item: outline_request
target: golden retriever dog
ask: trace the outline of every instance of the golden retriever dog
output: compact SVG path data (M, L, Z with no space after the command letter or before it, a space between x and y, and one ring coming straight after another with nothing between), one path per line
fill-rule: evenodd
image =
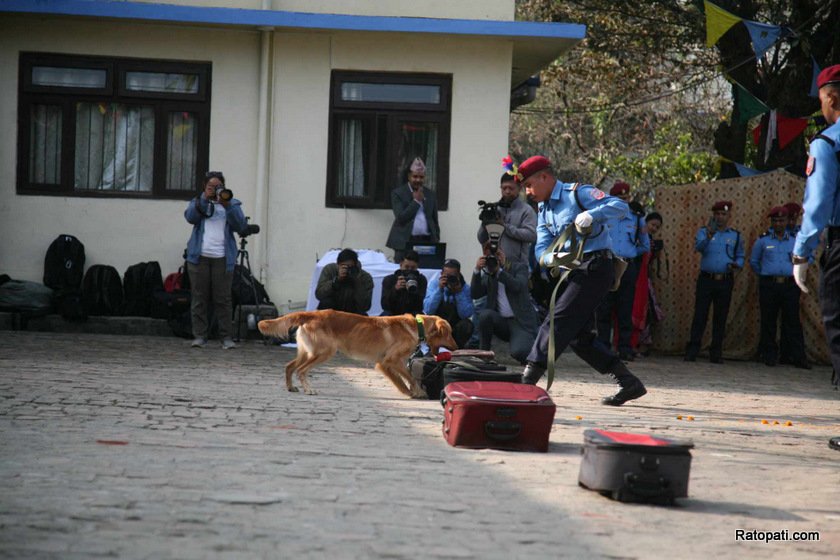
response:
M307 374L315 366L328 360L338 351L354 359L375 362L375 368L387 377L401 393L411 397L426 397L425 391L416 384L406 365L408 359L417 346L419 341L417 320L410 314L385 317L370 317L333 310L293 312L276 319L259 321L258 327L261 333L268 336L287 337L290 328L299 327L296 336L298 350L296 358L286 365L285 374L287 391L298 392L291 379L296 370L305 394L316 394L309 385ZM419 315L423 323L426 342L435 355L441 346L451 350L457 349L449 323L440 317L429 315Z

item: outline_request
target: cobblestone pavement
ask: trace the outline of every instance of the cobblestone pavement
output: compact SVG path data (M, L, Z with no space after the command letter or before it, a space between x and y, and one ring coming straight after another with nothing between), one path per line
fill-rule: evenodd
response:
M613 388L574 357L561 357L559 379L550 392L558 405L549 454L462 450L449 447L440 435L440 403L405 399L366 364L337 359L316 369L311 377L318 396L287 393L282 387L280 366L292 358L294 351L251 342L233 351L221 351L216 342L199 351L174 338L18 332L5 331L0 358L0 556L15 558L656 558L836 558L840 547L840 453L827 447L829 437L840 434L840 394L829 389L829 371L823 367L808 371L731 362L718 367L657 357L631 365L649 386L649 396L620 408L602 407L597 400ZM616 503L577 486L582 431L591 426L690 438L696 442L688 497L673 508ZM736 529L771 531L820 531L820 542L736 542Z

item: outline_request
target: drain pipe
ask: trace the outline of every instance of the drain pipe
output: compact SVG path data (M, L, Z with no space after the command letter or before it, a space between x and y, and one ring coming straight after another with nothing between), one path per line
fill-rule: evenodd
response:
M269 273L268 256L268 238L271 231L269 220L268 204L269 200L270 176L271 120L271 104L273 90L272 77L274 27L260 27L260 67L259 74L258 123L256 185L256 206L257 222L261 228L261 233L258 237L258 250L257 255L258 271L257 276L260 282L266 284ZM272 10L272 0L263 0L261 9Z

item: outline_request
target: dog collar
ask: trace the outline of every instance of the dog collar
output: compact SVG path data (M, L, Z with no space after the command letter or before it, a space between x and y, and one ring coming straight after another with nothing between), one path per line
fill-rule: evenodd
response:
M421 316L417 315L415 318L417 324L418 338L418 342L422 342L425 341L425 335L424 324L423 320Z

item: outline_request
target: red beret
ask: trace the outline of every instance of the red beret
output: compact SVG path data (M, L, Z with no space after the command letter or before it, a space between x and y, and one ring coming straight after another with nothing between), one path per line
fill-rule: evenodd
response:
M730 211L733 205L731 201L722 200L715 203L712 207L712 211L716 211L721 210Z
M788 211L785 206L778 206L773 208L768 212L768 217L774 218L775 217L784 217L784 218L788 217Z
M798 203L794 202L790 202L782 206L787 210L788 216L797 216L801 213L802 207Z
M820 88L828 84L835 83L840 83L840 64L824 68L817 77L817 87Z
M609 194L612 196L616 196L624 194L629 193L630 189L630 185L624 182L618 181L614 185L610 190Z
M543 156L532 156L520 164L518 168L518 174L517 176L518 182L522 182L536 173L550 167L551 163L549 159Z

